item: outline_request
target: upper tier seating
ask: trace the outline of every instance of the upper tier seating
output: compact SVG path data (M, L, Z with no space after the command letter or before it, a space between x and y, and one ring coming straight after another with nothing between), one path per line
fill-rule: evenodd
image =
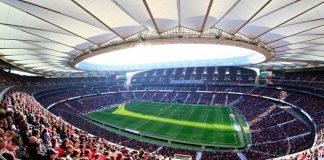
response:
M59 152L59 157L75 158L79 157L97 160L108 158L128 160L128 157L135 159L157 159L162 156L172 157L176 154L183 154L190 155L195 159L196 151L166 147L134 140L103 129L83 119L81 114L101 109L107 106L132 100L153 101L171 103L182 103L205 104L211 106L218 104L228 104L236 107L244 117L249 125L252 138L252 143L248 149L242 152L247 159L261 159L277 157L305 150L311 147L315 141L316 145L324 144L324 116L323 99L315 95L292 90L288 88L279 89L273 88L254 88L250 86L225 86L220 84L253 84L255 76L253 72L241 68L219 67L217 77L215 73L215 67L200 67L196 68L155 70L140 73L134 76L133 84L139 84L130 86L128 91L124 85L118 85L114 78L55 78L49 79L41 77L31 77L12 75L2 71L0 75L2 90L10 86L20 86L12 89L5 95L0 108L0 145L1 155L7 157L6 153L13 157L27 159L46 159L50 148ZM247 94L271 97L291 103L306 111L314 121L316 125L317 140L311 130L307 124L291 115L281 108L282 104L256 97L252 97ZM286 74L287 80L297 82L292 84L298 86L304 86L312 88L323 88L316 82L323 82L322 74L316 74L312 76L307 72L298 74ZM201 153L203 159L240 159L234 151L221 152L217 151L210 152L205 151ZM323 147L316 147L310 152L304 152L294 156L299 158L310 156L323 157ZM204 84L173 84L173 80L202 80ZM240 92L248 95L233 95L219 92ZM49 113L45 108L57 102L65 101L51 107ZM64 101L72 97L80 97L74 100ZM276 84L286 84L277 79ZM209 94L200 91L215 91ZM308 82L299 83L296 79ZM230 74L226 74L227 68ZM37 100L33 99L32 94Z

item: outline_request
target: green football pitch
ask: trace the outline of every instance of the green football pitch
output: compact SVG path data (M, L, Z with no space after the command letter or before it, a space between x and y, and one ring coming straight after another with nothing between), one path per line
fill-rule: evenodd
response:
M149 137L166 140L173 142L205 146L212 146L228 148L243 148L249 143L246 125L240 115L233 108L225 106L211 106L199 105L177 104L154 103L148 102L129 102L131 103L122 104L118 106L100 111L89 113L84 116L92 120L125 130L125 129L134 133L139 133L144 136Z

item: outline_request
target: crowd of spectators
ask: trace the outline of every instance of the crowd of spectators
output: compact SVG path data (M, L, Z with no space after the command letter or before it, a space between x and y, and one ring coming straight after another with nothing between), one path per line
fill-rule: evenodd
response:
M192 93L190 93L187 98L185 102L185 103L192 104L197 104L199 102L200 98L200 97L202 94L194 92Z
M72 118L77 117L77 114L70 114L66 112L72 119L69 124L65 122L60 118L55 116L40 105L29 95L23 92L15 90L11 90L4 98L3 102L0 109L1 120L0 127L0 138L1 156L8 160L16 158L23 159L38 160L69 159L67 160L74 159L103 160L112 159L116 160L147 159L158 159L158 155L153 152L148 152L149 148L154 145L148 144L146 150L139 148L136 151L108 141L102 137L99 138L75 127L72 125L81 126L75 123L82 123L85 128L90 126L89 130L98 133L94 135L102 135L110 139L116 140L120 138L120 142L128 139L112 133L110 134L105 130L90 124L84 125L86 121L79 119L77 120Z
M270 127L276 124L284 123L293 120L293 117L288 113L281 110L274 106L271 110L272 113L269 115L263 115L263 110L256 110L253 108L263 108L269 104L269 102L259 102L254 98L248 98L240 102L243 106L249 106L249 104L256 104L256 106L252 106L252 108L246 108L247 114L245 114L245 118L249 119L249 117L256 117L262 115L266 117L253 120L250 126L253 129L255 125L257 129L260 125L259 129L260 128ZM158 93L147 91L143 94L139 93L133 93L138 94L141 100L150 100L154 99L156 101L160 101L162 98L166 100L177 102L183 102L187 99L188 103L192 102L197 103L199 99L199 101L211 101L210 98L213 96L208 96L196 94L199 96L190 96L188 98L189 93L187 92L180 93L168 92L166 96L164 92ZM279 95L285 95L283 100L288 100L293 99L293 102L299 102L298 106L304 106L301 104L306 103L300 99L307 99L302 95L297 98L289 98L296 93L288 93L285 91L277 91L272 94L266 96L272 96L276 97ZM265 93L270 93L265 89L252 89L252 91L246 91L252 94L259 95ZM323 116L316 111L315 115L319 115L313 119L319 119L319 121L322 121L321 118L315 118ZM219 90L224 91L229 89L222 87L218 87ZM223 101L220 101L220 103L225 103L226 98L223 98ZM289 127L301 126L303 125L292 125L294 126L289 125ZM162 89L155 86L154 89L157 90ZM207 100L203 97L209 97L210 100ZM315 100L315 105L318 100L314 99L311 100ZM285 94L278 94L282 92L285 92ZM245 110L241 110L242 114ZM224 94L218 94L221 95L227 96ZM293 121L292 124L297 123ZM240 98L237 95L236 98ZM184 90L183 88L179 90ZM196 93L191 93L194 95ZM190 97L195 97L191 99ZM238 88L234 88L234 90L236 89ZM151 87L146 87L149 88ZM301 128L303 127L298 127ZM302 133L304 132L299 132Z
M281 130L285 130L287 136L291 137L302 134L309 132L310 132L310 130L308 126L304 123L303 122L298 120L295 120L288 123L286 123L284 124L279 126L283 129Z
M1 155L6 158L39 159L52 159L57 157L63 159L89 159L93 160L110 159L147 159L156 159L163 156L171 157L175 154L186 154L195 157L196 152L191 150L178 149L146 143L128 138L103 129L83 119L80 114L103 108L108 105L121 103L130 100L157 101L174 103L227 104L239 100L234 105L243 115L249 125L252 138L252 143L249 149L242 153L249 159L260 159L276 157L305 150L311 147L314 141L314 136L307 125L284 110L277 104L257 97L233 95L222 93L202 93L197 91L239 92L249 94L272 97L294 104L307 112L314 121L317 127L317 135L316 144L323 144L324 126L323 108L324 100L314 95L286 89L221 86L209 85L170 85L169 81L172 77L176 79L190 79L194 77L198 79L207 78L214 79L215 75L207 74L214 72L213 68L208 67L206 76L204 76L204 67L195 71L197 75L193 76L194 69L183 70L176 71L175 75L170 71L162 78L167 85L142 86L138 85L132 86L129 93L118 93L127 89L122 86L117 86L106 78L66 78L45 80L41 76L28 79L16 75L3 78L2 88L12 85L24 85L26 90L15 88L9 91L5 96L0 108L0 145ZM202 159L238 159L236 152L219 152L203 152ZM299 80L304 82L299 84L294 77L288 80L297 82L293 85L304 85L308 88L308 83L316 81L316 85L311 87L319 87L317 81L324 81L317 76L312 78L304 72ZM318 147L312 150L301 153L290 159L296 159L304 157L323 157L323 147ZM141 83L147 82L151 83L162 79L158 77L152 79L153 75L163 74L163 70L143 75ZM59 103L49 110L60 117L56 117L44 108L51 104L76 96L82 96L78 99ZM228 76L221 73L216 77L222 81L236 81L237 76L233 74ZM35 96L42 106L35 101L31 94ZM103 95L100 93L117 92ZM147 90L143 92L135 92L140 90ZM175 92L164 92L170 90ZM69 123L64 122L62 118Z
M290 146L290 153L294 153L305 150L311 147L313 143L313 136L309 134L308 134L304 136L298 136L293 138L289 140Z
M304 151L300 153L285 157L286 158L279 158L279 160L286 160L284 159L291 160L320 160L324 159L324 146L322 145L323 146L318 146L308 150Z
M238 155L234 152L228 152L212 151L204 151L202 154L202 155L201 159L204 160L219 160L217 159L222 160L224 159L229 160L237 160L239 159Z
M169 157L173 157L175 154L190 155L192 158L194 160L196 156L196 151L192 150L184 149L176 148L164 147L157 152L160 154L165 155Z
M286 85L302 87L306 87L318 89L324 89L324 76L323 72L313 71L305 71L303 72L288 72L283 76L281 76L277 78L272 79L270 82L271 84L275 84Z
M234 105L243 115L246 119L249 125L253 142L250 149L253 152L245 152L248 154L255 156L259 156L263 158L282 156L286 155L288 153L293 153L298 150L300 151L307 148L310 148L313 144L312 136L310 128L303 122L300 120L295 118L279 107L279 105L274 103L270 101L266 101L262 98L259 97L243 96L241 102ZM263 91L255 90L251 93L258 94L262 94ZM304 142L306 138L307 143L297 143L300 142Z
M312 137L310 134L302 135L310 132L310 129L303 123L292 116L272 102L268 101L265 101L261 98L252 97L248 96L243 96L242 100L235 105L246 118L250 126L253 143L251 147L254 151L260 154L264 154L269 157L280 156L284 155L288 153L287 140L290 137L301 135L303 136L298 140L302 141L306 137ZM309 148L312 144L311 138L308 138L309 143L296 143L295 138L288 141L293 145L298 147L291 147L290 154L301 149ZM158 94L162 95L166 94L163 92L153 92L145 91L146 97L154 97ZM92 101L90 97L86 99L90 102L96 102L100 103L100 100L95 98ZM173 150L169 150L167 152L165 147L160 153L165 154L169 152L173 154ZM127 96L131 99L132 92ZM72 120L71 123L75 123L76 120ZM204 96L194 96L202 98ZM58 115L62 115L63 114L54 113ZM105 96L100 96L96 98L104 97ZM248 104L256 104L254 105L246 105ZM69 115L66 117L74 117ZM184 94L188 96L188 93ZM96 105L91 104L95 107ZM130 144L128 143L122 143L125 144Z
M303 123L296 119L292 116L278 107L274 104L268 101L264 101L263 99L254 97L250 97L234 96L235 98L231 99L231 101L236 100L236 98L243 98L240 102L235 105L244 116L247 120L250 126L252 138L255 142L263 143L268 142L272 143L272 141L283 141L289 137L296 136L306 133L310 132L310 129ZM128 96L130 99L139 100L134 98L136 96L129 96L132 95L137 94L140 100L146 101L148 100L159 101L164 99L168 95L172 95L164 100L179 102L183 103L187 99L186 103L197 103L201 101L209 101L213 94L203 95L205 94L192 93L178 87L180 91L181 90L186 92L178 92L180 93L170 92L148 91L147 88L154 88L154 90L160 90L162 88L156 87L146 87L144 95L140 93L134 92L133 94L129 92ZM253 89L249 91L245 89L248 93L257 95L261 95L264 93L268 96L272 96L276 97L280 95L280 91L272 92L273 89L268 91L264 89ZM216 98L217 96L224 100L217 102L224 104L226 101L226 94L214 94ZM233 90L231 88L219 87L217 88L221 91ZM306 146L305 148L309 148L312 144L311 142L308 144L298 144ZM101 99L95 100L91 100L91 98L88 98L90 103L95 101L99 103ZM96 105L94 103L85 106L89 106L93 105L94 106L89 108L95 108ZM291 93L287 93L288 96L284 96L288 99ZM205 100L205 97L209 98L209 100ZM283 155L287 152L283 152L281 154ZM302 100L296 99L297 102ZM104 105L97 105L102 107ZM294 143L295 141L290 140ZM271 92L272 94L268 94ZM249 105L254 104L256 105Z
M250 147L250 150L258 151L260 153L271 155L279 156L286 155L289 147L288 142L288 140L284 140L280 141L276 141L268 143L258 143Z
M196 67L194 68L191 67L187 68L180 68L160 69L152 70L136 74L132 80L132 84L169 84L173 81L190 80L200 80L205 83L214 83L227 84L232 83L249 84L253 84L256 76L256 73L253 71L245 68L233 67Z
M174 92L168 92L166 96L165 95L163 99L161 99L161 102L169 103L173 103L171 102L173 101L175 96L176 96L176 93Z
M160 102L162 98L163 98L166 93L164 92L157 92L151 99L151 100L156 102Z
M271 112L274 114L271 114L272 119L276 121L279 124L287 122L294 120L294 117L290 114L282 110L278 107L275 107L280 111L277 113Z

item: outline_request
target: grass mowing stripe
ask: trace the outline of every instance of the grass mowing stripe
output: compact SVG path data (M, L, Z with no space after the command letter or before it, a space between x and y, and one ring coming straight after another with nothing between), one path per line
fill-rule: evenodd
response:
M175 129L178 130L178 134L177 136L178 138L183 137L190 140L201 139L199 138L198 138L201 133L202 130L205 130L201 128L189 127L181 127L183 128L179 128ZM190 108L194 110L192 113L195 115L201 115L201 113L199 112L203 111L199 108L201 107L192 107ZM196 118L196 117L191 114L190 115L190 111L189 113L183 114L181 118L185 119Z
M237 142L236 138L234 134L235 134L234 129L234 127L229 116L230 115L229 113L229 109L227 108L222 111L222 115L229 115L227 116L222 116L223 125L224 124L230 124L231 126L231 130L227 132L224 131L223 134L223 141L226 141L233 144L238 144L235 142Z
M152 128L149 130L153 130L152 129L157 127L158 126L151 125L151 121L149 120L145 122L140 125L136 128L135 129L143 131L144 130L148 127ZM154 108L154 111L152 108L151 112L152 114L152 109L155 114L157 112L158 110L158 114L159 115L163 114L163 113L169 111L165 109L162 109L162 113L161 110L159 110L159 112L158 109L156 108ZM145 106L144 104L143 106Z
M166 133L166 135L175 137L176 136L172 134L176 133L172 130L174 127L180 127L182 126L174 125L170 125L166 123L161 123L163 124L159 124L153 131L153 132L158 133ZM175 112L175 107L171 105L170 105L168 109L168 112L164 112L163 115L169 117L174 117L176 114L177 116L177 112ZM173 132L170 132L171 131Z
M210 128L210 126L200 122L196 122L185 120L179 119L179 115L181 115L181 112L177 111L177 118L165 118L157 116L147 115L146 115L139 113L133 112L126 110L124 106L119 106L122 108L113 112L113 114L115 114L123 116L132 117L138 119L142 119L160 122L164 123L168 123L177 125L181 125L193 127L206 128ZM220 129L226 130L230 130L231 128L231 126L229 125L225 125L214 123L213 122L213 127Z
M188 136L188 132L181 132L181 130L190 128L179 125L173 125L169 127L168 131L164 131L166 132L167 135L172 136L179 139L189 139ZM170 117L171 116L176 119L180 119L187 120L187 119L184 113L183 112L184 106L182 106L179 108L178 108L173 105L172 104L171 112ZM164 132L163 130L159 130L163 132ZM193 127L189 127L191 128Z
M204 129L206 130L201 130L201 132L199 136L199 139L201 139L205 138L207 140L211 140L212 142L212 137L214 137L214 135L209 133L210 132L206 132L209 130ZM203 111L206 111L205 115L202 117L204 117L204 121L205 123L209 121L210 110L209 106L208 108Z
M210 111L208 118L209 121L213 121L217 122L220 121L218 114L223 114L219 112L217 112L212 108ZM215 141L216 142L223 137L224 137L223 132L220 132L216 130L212 130L214 131L211 131L210 136L211 134L211 141ZM224 140L223 142L225 142Z
M209 144L225 144L236 147L235 140L238 136L235 132L229 116L228 107L198 105L180 104L153 103L143 102L132 102L118 108L103 110L104 111L90 113L85 116L107 123L124 128L128 128L155 135L159 135L162 137L170 137L173 139L185 140Z

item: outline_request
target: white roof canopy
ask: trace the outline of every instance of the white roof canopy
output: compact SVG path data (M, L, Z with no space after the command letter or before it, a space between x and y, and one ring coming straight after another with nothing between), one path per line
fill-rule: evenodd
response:
M40 0L0 0L0 57L5 61L24 70L45 75L59 75L63 76L81 74L85 72L74 68L70 65L71 60L80 55L86 53L91 48L119 41L124 41L149 32L153 32L158 36L167 36L167 32L180 31L173 28L184 28L196 34L208 34L210 29L217 29L232 35L241 35L261 42L272 48L275 54L271 61L248 66L269 69L288 69L324 66L324 0L304 0L300 1L292 0L259 0L255 1L247 0L128 0L52 0L48 1Z

